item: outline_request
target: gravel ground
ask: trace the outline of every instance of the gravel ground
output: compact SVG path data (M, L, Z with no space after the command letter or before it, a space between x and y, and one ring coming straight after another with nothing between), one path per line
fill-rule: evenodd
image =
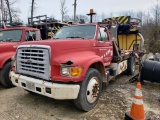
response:
M92 110L88 112L84 112L77 109L74 105L72 100L70 101L63 101L55 100L50 98L35 94L31 94L24 90L20 88L16 87L9 89L4 88L1 84L0 87L0 120L56 120L76 120L74 119L83 120L123 120L125 112L130 111L130 109L135 90L136 82L132 83L129 83L128 80L131 76L120 75L116 80L110 82L110 83L103 92L100 98L98 105ZM146 83L142 85L143 99L145 108L146 115L147 115L153 120L160 120L160 84L155 83L145 82Z

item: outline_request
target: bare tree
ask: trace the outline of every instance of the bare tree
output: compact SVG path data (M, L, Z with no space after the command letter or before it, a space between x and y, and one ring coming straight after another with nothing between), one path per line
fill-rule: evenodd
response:
M67 13L68 11L66 5L66 0L60 0L60 9L62 17L62 23L64 21L64 17Z
M93 22L98 22L100 17L98 16L100 15L96 14L94 15L93 16Z
M87 22L89 21L88 17L85 15L80 14L76 16L77 20L76 18L76 22L82 23Z
M8 10L10 19L10 23L12 23L12 16L10 6L9 0L5 0L6 2L6 3Z
M19 20L19 15L21 12L19 8L11 8L12 17L14 21L18 21L21 22L20 18Z
M138 11L137 14L137 18L141 19L141 27L143 24L143 12L142 11Z
M155 20L155 24L158 25L160 21L160 11L159 0L157 0L153 7L152 12L154 16Z
M104 20L106 17L105 13L103 11L101 15L101 20Z
M71 19L69 15L64 15L63 21L66 22L73 21L75 20Z
M160 52L160 46L159 48L160 44L160 11L159 0L157 0L155 4L153 6L152 12L148 12L148 13L145 18L147 19L145 20L146 22L143 26L144 30L145 29L143 34L145 35L147 39L146 44L147 42L146 48L148 52L154 52L152 53Z
M21 11L17 8L13 8L13 6L11 6L17 2L17 0L7 0L1 0L1 9L2 17L2 21L7 22L8 20L11 24L13 22L13 18L14 20L16 15L17 17L20 15L18 15L20 12ZM5 5L4 2L4 1L5 1Z
M3 0L1 0L1 10L2 20L3 22L5 18L4 15L4 5Z

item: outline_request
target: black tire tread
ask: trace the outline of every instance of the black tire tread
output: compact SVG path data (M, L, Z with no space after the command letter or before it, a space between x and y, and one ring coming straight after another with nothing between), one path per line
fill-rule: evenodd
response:
M97 72L99 71L93 68L89 68L89 69L86 75L84 80L80 83L80 87L81 85L79 93L78 98L74 100L74 102L77 108L78 108L84 111L88 111L95 107L97 103L101 93L102 87L102 77L101 77L99 72ZM100 83L100 92L98 97L96 101L92 104L87 104L85 97L81 94L80 93L86 93L84 92L88 84L89 80L88 78L92 77L92 75L97 75L98 79L99 77Z
M11 69L11 63L9 62L5 64L1 71L0 77L1 75L0 79L1 78L0 80L3 86L8 87L9 88L14 87L14 86L9 78L9 72Z

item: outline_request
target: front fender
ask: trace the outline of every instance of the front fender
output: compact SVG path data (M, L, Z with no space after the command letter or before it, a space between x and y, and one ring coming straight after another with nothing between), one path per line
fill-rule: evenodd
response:
M13 57L12 56L16 55L15 54L15 52L3 52L5 53L1 53L0 56L0 69L3 68L4 64L9 60Z
M101 62L103 64L102 58L94 53L95 52L81 52L77 53L72 53L66 54L62 56L60 56L55 59L52 59L55 61L51 63L54 63L53 67L54 66L58 66L56 65L60 66L60 64L64 64L69 65L66 63L68 63L68 61L70 61L73 63L71 64L70 65L71 66L73 67L80 66L83 68L83 71L80 77L78 78L73 78L75 79L68 77L63 77L60 75L61 76L56 76L52 75L54 74L54 71L52 72L53 74L51 75L55 76L53 78L57 80L64 79L61 81L65 82L63 81L69 82L67 81L79 82L83 80L87 72L89 67L93 64L99 62Z
M83 67L83 71L81 76L83 76L81 79L83 80L89 68L92 64L97 63L99 62L103 64L102 58L96 55L92 55L88 56L82 57L79 59L74 59L73 62L76 63L72 65L75 66L82 66Z

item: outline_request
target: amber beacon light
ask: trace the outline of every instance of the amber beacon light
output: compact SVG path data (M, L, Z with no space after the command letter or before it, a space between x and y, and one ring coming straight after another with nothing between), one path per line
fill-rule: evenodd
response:
M90 9L90 13L86 15L90 16L90 21L92 24L92 16L96 14L96 12L95 14L93 9Z

